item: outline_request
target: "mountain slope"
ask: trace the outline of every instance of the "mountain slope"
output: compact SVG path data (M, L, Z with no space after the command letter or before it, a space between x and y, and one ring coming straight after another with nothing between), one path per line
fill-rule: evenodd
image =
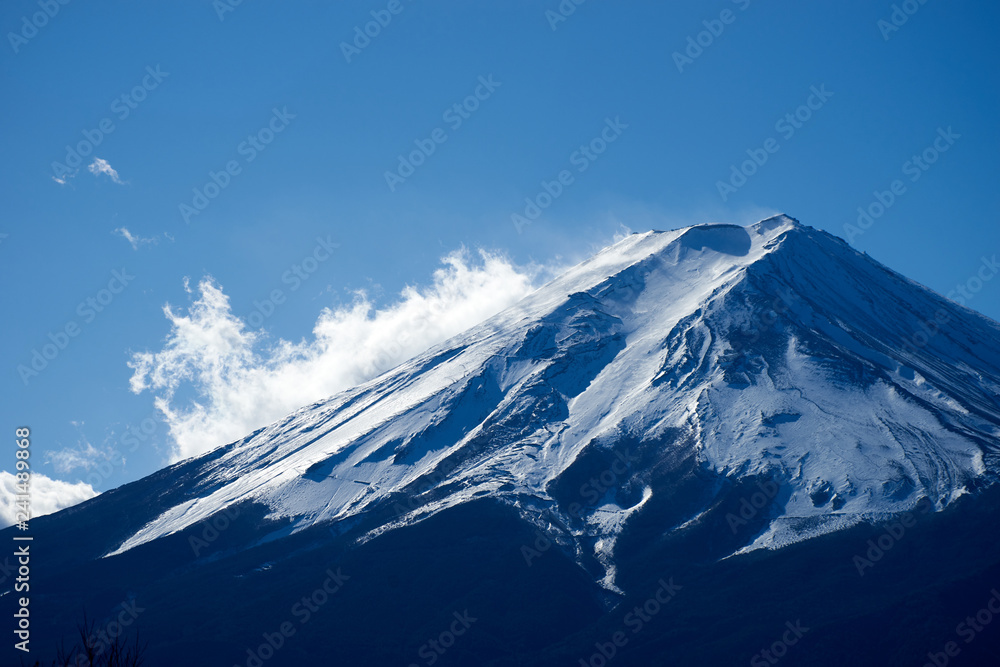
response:
M724 476L768 475L786 487L783 511L764 541L784 543L818 521L840 527L862 517L910 509L925 495L941 508L987 474L986 459L995 462L1000 426L1000 361L995 354L969 355L976 337L997 336L996 325L966 311L955 316L962 324L941 333L915 354L901 344L941 307L956 308L821 234L779 217L751 227L704 226L678 232L636 235L603 252L501 315L363 386L300 412L211 458L211 471L190 495L120 545L114 554L189 526L249 497L269 505L271 519L292 521L292 531L328 521L347 521L438 474L433 498L399 519L402 523L481 495L502 495L529 512L552 508L547 487L570 469L587 447L613 448L621 438L653 439L670 429L680 429L702 462ZM628 508L608 499L606 507L583 516L590 529L612 533L644 499L639 491ZM657 481L647 473L643 489Z
M888 270L833 237L779 215L746 228L720 224L633 235L592 257L501 314L361 386L303 409L243 439L35 523L39 530L61 535L76 546L50 560L49 576L74 590L73 599L93 599L86 586L66 583L85 573L111 583L116 567L132 573L151 596L146 562L158 562L178 580L203 582L207 572L245 571L238 583L209 585L229 595L252 578L262 590L288 585L304 560L330 551L349 561L399 542L411 550L426 534L471 535L454 556L480 553L469 545L489 541L496 555L510 551L532 571L541 562L573 605L552 602L565 627L531 650L541 651L647 587L655 570L759 557L757 550L786 547L810 538L828 540L922 507L950 513L967 496L979 496L992 487L1000 467L1000 326ZM481 533L477 515L497 529ZM517 576L500 564L493 576Z

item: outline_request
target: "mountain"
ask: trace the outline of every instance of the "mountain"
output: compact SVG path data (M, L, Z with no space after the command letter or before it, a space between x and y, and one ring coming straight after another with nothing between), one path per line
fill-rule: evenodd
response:
M236 442L32 523L36 632L39 647L68 633L81 608L105 620L130 608L153 653L148 664L296 665L320 655L349 664L535 665L668 664L681 659L702 664L771 664L788 653L788 664L882 664L926 660L955 639L964 657L996 655L1000 634L985 628L966 645L955 624L984 605L1000 581L1000 546L994 538L1000 486L1000 325L887 269L826 233L780 215L747 227L719 224L631 235L587 260L502 313L358 387L307 407ZM868 649L849 648L858 637L871 637Z

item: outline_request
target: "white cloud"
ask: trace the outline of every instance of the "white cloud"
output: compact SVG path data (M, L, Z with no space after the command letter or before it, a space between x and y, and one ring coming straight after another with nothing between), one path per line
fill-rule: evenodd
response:
M155 244L159 241L158 237L147 238L134 235L126 227L121 227L113 230L113 233L120 235L127 240L134 250L136 250L143 245Z
M115 452L109 446L101 449L95 448L90 442L84 442L76 448L66 448L59 450L46 452L44 458L46 463L52 464L57 472L64 474L77 469L88 471L113 458Z
M430 287L406 287L393 304L377 310L365 294L360 292L352 305L323 310L313 328L313 337L296 343L283 340L270 341L264 332L253 331L232 314L228 298L210 276L202 279L187 315L176 313L168 303L163 309L172 329L161 351L136 353L128 365L135 371L130 382L133 392L151 391L175 441L174 460L196 455L233 440L296 409L363 382L434 345L482 321L519 300L534 288L535 281L545 272L539 267L518 267L502 257L481 251L479 263L474 263L463 250L442 258L443 267L435 271ZM193 389L197 398L183 403L175 394L182 387Z
M94 160L88 167L89 171L96 176L103 174L108 175L112 181L118 184L124 184L124 182L120 179L117 171L105 160L95 156Z
M118 172L112 167L108 161L95 156L91 164L87 166L88 171L96 176L103 174L107 175L114 183L121 184L126 184L120 178ZM66 171L62 177L56 176L51 177L53 181L60 185L66 185L68 181L76 176L79 170L75 169L72 171Z
M51 479L40 473L32 472L30 480L30 502L31 516L36 517L52 513L61 509L75 505L98 495L90 485L83 482L71 483ZM16 522L17 513L21 511L16 505L17 483L15 474L0 470L0 528L12 525Z

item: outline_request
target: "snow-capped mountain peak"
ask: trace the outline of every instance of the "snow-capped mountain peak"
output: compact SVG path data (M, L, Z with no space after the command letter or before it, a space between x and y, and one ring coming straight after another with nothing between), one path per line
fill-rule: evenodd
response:
M911 508L926 497L940 509L976 485L995 480L1000 429L1000 349L977 341L1000 340L999 326L899 276L836 239L783 215L745 227L719 223L631 235L587 260L498 315L359 387L307 407L230 445L170 469L184 478L185 500L173 503L110 551L110 556L182 530L248 500L265 507L268 531L256 541L276 539L322 523L338 534L357 529L360 542L485 495L510 503L528 521L562 536L605 566L604 586L614 589L614 543L624 527L638 516L658 522L663 535L691 529L715 505L724 486L751 479L768 480L774 496L765 528L744 537L742 548L774 547ZM665 509L666 492L693 469L701 470L702 483L683 512ZM943 308L954 322L915 347L912 335Z

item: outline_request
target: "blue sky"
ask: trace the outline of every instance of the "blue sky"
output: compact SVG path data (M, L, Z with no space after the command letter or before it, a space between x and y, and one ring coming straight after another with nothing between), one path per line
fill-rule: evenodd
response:
M860 250L944 295L967 283L1000 248L997 189L998 6L966 2L643 2L336 2L75 2L8 0L1 8L4 145L0 264L3 280L3 428L32 427L35 470L52 479L105 490L139 477L265 417L347 385L502 306L562 266L582 259L626 230L669 229L705 221L748 223L779 211L847 239ZM965 304L1000 320L1000 280L982 283ZM65 342L37 374L25 374L36 350ZM53 493L77 499L88 491L53 484ZM435 316L415 331L411 320L429 309ZM169 419L153 405L157 395L174 414ZM210 420L241 413L217 431ZM858 227L859 207L873 216Z

